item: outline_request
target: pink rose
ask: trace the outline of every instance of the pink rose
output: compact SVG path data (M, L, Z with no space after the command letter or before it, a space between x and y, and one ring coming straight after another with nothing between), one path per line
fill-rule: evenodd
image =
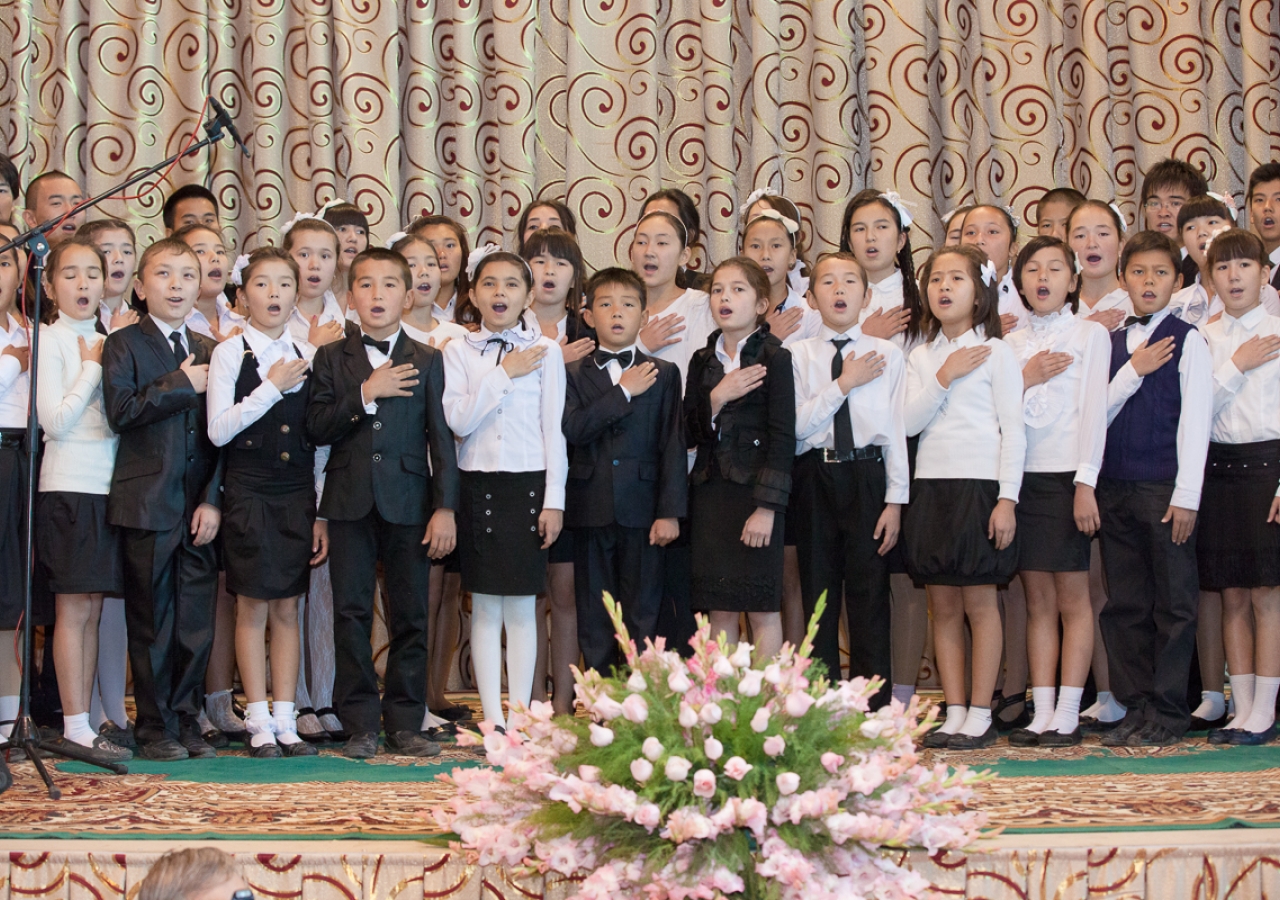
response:
M653 764L648 760L643 758L639 758L632 761L630 765L630 770L633 777L638 783L643 783L649 780L653 773L654 769Z
M763 672L759 670L748 670L743 676L738 685L738 692L744 696L749 697L753 697L758 695L762 688Z
M673 692L678 694L682 694L688 691L693 686L688 677L683 669L678 669L669 675L667 681L669 689Z
M661 821L661 813L659 807L649 801L638 805L633 814L632 821L644 828L651 833Z
M633 671L627 681L627 686L631 691L640 692L646 690L647 684L642 674L638 671Z
M786 772L779 774L776 778L776 783L780 793L784 796L792 795L799 787L800 779L797 774L790 772Z
M591 744L601 748L610 745L614 739L614 731L591 722L589 726Z
M647 759L655 762L663 755L664 748L660 741L655 737L650 736L646 738L642 745L642 752Z
M785 703L785 708L788 715L794 718L799 718L804 716L816 700L809 694L802 691L795 691L787 695Z
M698 724L698 715L696 711L686 703L682 701L679 708L678 721L681 726L685 728L691 728Z
M617 718L623 714L622 705L606 694L601 694L591 706L591 711L607 721Z
M751 644L744 642L739 642L734 652L729 658L730 662L737 668L742 669L749 667L751 662L751 654L754 648Z
M708 737L704 742L704 751L709 760L716 761L723 755L724 749L723 745L720 741L713 737Z
M665 774L668 779L672 781L684 781L686 778L692 765L691 762L679 756L673 756L668 758L665 767Z
M763 745L763 749L766 754L771 757L779 757L785 750L786 745L784 738L780 735L773 735L766 739Z
M844 764L845 758L839 754L829 751L823 754L820 760L823 767L831 774L836 774L840 766Z
M740 782L755 766L748 764L741 756L733 756L724 764L724 771L726 776Z
M713 725L721 721L723 713L721 708L716 702L710 702L702 707L701 714L702 721L709 725Z
M599 767L584 764L579 766L579 776L584 782L591 783L599 783L600 777L600 771Z
M716 788L716 779L714 773L708 769L701 769L694 773L693 792L696 796L704 798L710 798L715 794Z
M756 711L750 723L751 729L757 733L762 733L768 728L770 715L769 711L767 707L762 707Z
M644 697L638 694L629 694L622 704L623 714L628 721L639 724L647 720L649 711Z

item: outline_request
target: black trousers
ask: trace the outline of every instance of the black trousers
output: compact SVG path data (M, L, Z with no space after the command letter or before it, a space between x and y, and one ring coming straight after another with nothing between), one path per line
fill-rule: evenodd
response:
M420 730L424 716L427 661L427 624L430 559L422 541L426 525L399 525L386 522L375 509L359 521L330 520L330 575L332 580L335 656L334 705L346 731L378 733L381 723L388 733ZM384 571L386 621L389 643L381 705L371 645L376 567L381 560Z
M218 570L215 543L195 547L189 525L190 517L186 515L176 528L161 532L122 528L124 551L124 589L128 647L137 709L136 736L144 742L177 737L181 730L198 730L196 719L203 701L203 685L212 644Z
M863 460L838 463L823 463L820 451L811 451L797 459L793 481L796 543L805 619L812 617L818 599L825 591L827 599L814 644L814 657L825 664L832 681L840 679L839 632L841 597L847 610L850 642L849 678L881 676L886 683L872 705L887 703L891 671L891 607L888 558L877 553L881 542L873 537L877 521L884 510L887 478L883 460Z
M585 666L607 676L611 667L618 665L620 656L612 624L601 600L606 590L622 606L624 621L638 649L643 649L645 638L656 639L664 597L664 548L649 545L649 529L623 527L615 525L574 529L575 551L574 567L578 638Z
M1100 627L1110 660L1112 692L1141 722L1158 723L1181 736L1191 724L1187 693L1189 666L1195 647L1199 597L1196 532L1181 546L1172 543L1172 522L1162 523L1173 493L1174 482L1135 482L1101 479L1097 491L1101 520L1100 541L1109 599L1100 616Z
M690 538L690 522L687 517L679 520L680 536L663 550L663 599L656 632L666 639L666 647L688 658L692 653L689 642L696 631L696 620L691 608L692 562L692 548Z

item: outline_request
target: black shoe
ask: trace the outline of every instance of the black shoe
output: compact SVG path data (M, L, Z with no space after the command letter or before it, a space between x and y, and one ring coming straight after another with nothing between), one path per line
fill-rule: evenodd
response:
M356 734L343 727L337 730L328 727L327 731L332 741L337 742L347 742ZM336 709L329 707L316 711L317 719L321 716L332 716L340 722L341 720L337 713Z
M1038 746L1049 748L1060 748L1076 746L1082 743L1082 732L1079 726L1071 732L1065 733L1053 730L1047 730L1039 735Z
M459 704L455 704L441 709L433 709L431 713L447 721L454 722L468 721L473 719L474 711L468 706Z
M320 744L330 743L333 739L329 732L320 724L316 711L310 707L304 707L297 710L296 732L305 742Z
M1181 741L1182 736L1157 723L1153 722L1145 725L1136 735L1140 746L1149 747L1164 747L1176 745Z
M1138 736L1144 724L1141 719L1136 716L1127 717L1113 729L1103 735L1101 742L1104 747L1120 747L1141 746Z
M921 741L922 746L929 749L947 749L950 739L955 735L942 732L939 727L926 734Z
M1211 730L1208 734L1207 741L1210 745L1229 745L1233 743L1233 737L1239 729L1235 728L1224 727Z
M1026 697L1025 691L1022 695L1013 695L1006 697L1001 697L992 710L992 720L999 733L1009 732L1015 729L1024 728L1031 723L1032 717ZM1002 713L1019 705L1020 703L1022 708L1019 714L1010 719L1003 718Z
M178 741L186 750L190 759L207 759L216 758L217 754L216 749L208 743L200 733L193 728L189 729L180 729Z
M60 737L46 744L48 751L63 756L69 756L65 751L69 751L94 758L86 761L99 761L107 763L116 763L127 762L133 758L132 752L113 743L99 735L94 740L91 746L86 747L65 737Z
M1087 716L1079 718L1079 727L1083 734L1106 734L1116 729L1124 722L1124 718L1110 722L1104 722L1092 716Z
M282 757L282 751L280 746L273 741L258 746L248 745L249 757L257 759L277 759Z
M230 746L229 736L215 728L204 732L201 735L202 740L214 749L224 749Z
M132 724L121 727L108 718L98 729L99 736L104 737L117 746L136 750L137 743Z
M434 727L425 729L420 732L420 736L427 740L438 744L456 741L456 731L449 731L442 727Z
M377 734L370 732L361 732L352 735L345 744L342 752L344 757L356 759L367 759L375 757L378 751L378 743Z
M175 761L188 759L190 755L184 745L171 738L166 737L158 740L138 742L137 755L140 759L156 761Z
M1039 746L1040 733L1031 731L1026 728L1016 728L1009 734L1008 738L1010 746L1017 747L1034 747Z
M958 751L968 751L986 748L994 744L998 737L998 730L994 718L984 732L977 736L971 736L960 733L951 736L947 746L947 750Z
M1225 713L1217 719L1209 720L1193 716L1190 721L1189 732L1208 731L1223 728L1229 719Z
M304 740L298 742L280 745L282 749L284 756L288 758L296 758L317 756L319 752L317 748Z
M1268 744L1275 740L1277 733L1277 728L1275 724L1261 732L1253 732L1242 730L1230 730L1231 738L1230 743L1235 746L1259 746Z
M437 756L442 752L439 744L424 737L416 731L402 731L387 734L386 738L387 750L392 755L424 758Z

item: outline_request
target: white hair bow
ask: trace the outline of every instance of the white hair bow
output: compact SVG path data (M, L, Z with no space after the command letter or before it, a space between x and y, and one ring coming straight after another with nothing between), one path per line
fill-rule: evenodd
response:
M748 225L761 218L764 218L779 222L784 227L788 234L793 236L798 232L800 227L798 223L794 220L784 216L775 209L770 208L760 213L751 220Z
M281 235L286 235L300 222L307 219L317 219L322 218L317 214L298 211L292 219L281 228Z
M321 206L315 216L322 218L327 211L335 206L350 203L346 200L341 198L334 198Z
M1221 203L1226 207L1230 216L1234 222L1237 218L1237 211L1233 195L1225 195L1210 191L1206 195Z
M747 196L745 203L739 207L738 212L739 217L745 217L753 205L764 196L781 196L779 191L771 187L766 187L757 189Z
M981 274L983 282L985 286L991 286L997 277L997 270L993 263L988 259L981 267Z
M941 223L945 229L949 226L949 222L959 211L962 207L956 207L943 214L940 218Z
M469 254L466 267L466 273L469 282L474 279L476 270L482 260L493 253L500 252L502 248L498 244L490 242L482 246L478 247Z
M243 286L243 271L247 267L250 260L249 254L241 254L236 259L230 274L230 282L238 286Z
M1022 221L1012 206L1003 206L1002 209L1007 213L1011 220L1015 229L1020 228L1022 224Z
M1116 201L1111 201L1108 205L1115 213L1120 223L1122 233L1127 233L1127 220Z
M913 222L913 218L907 209L905 203L896 191L889 191L880 193L881 198L890 204L898 214L903 228L906 229L910 228Z
M398 231L392 235L386 240L385 245L386 249L393 249L396 243L408 236L408 233L404 231Z
M1206 241L1205 246L1205 253L1207 254L1214 240L1220 235L1229 230L1229 227L1223 227L1212 232Z

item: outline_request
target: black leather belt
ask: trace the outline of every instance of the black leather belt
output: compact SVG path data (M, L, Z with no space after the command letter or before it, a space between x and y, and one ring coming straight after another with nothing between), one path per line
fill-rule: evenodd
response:
M841 454L830 448L821 448L821 460L826 463L839 463L861 461L876 461L883 462L883 448L878 445L873 445Z
M5 449L17 449L22 448L25 444L25 431L21 430L0 429L0 448Z

